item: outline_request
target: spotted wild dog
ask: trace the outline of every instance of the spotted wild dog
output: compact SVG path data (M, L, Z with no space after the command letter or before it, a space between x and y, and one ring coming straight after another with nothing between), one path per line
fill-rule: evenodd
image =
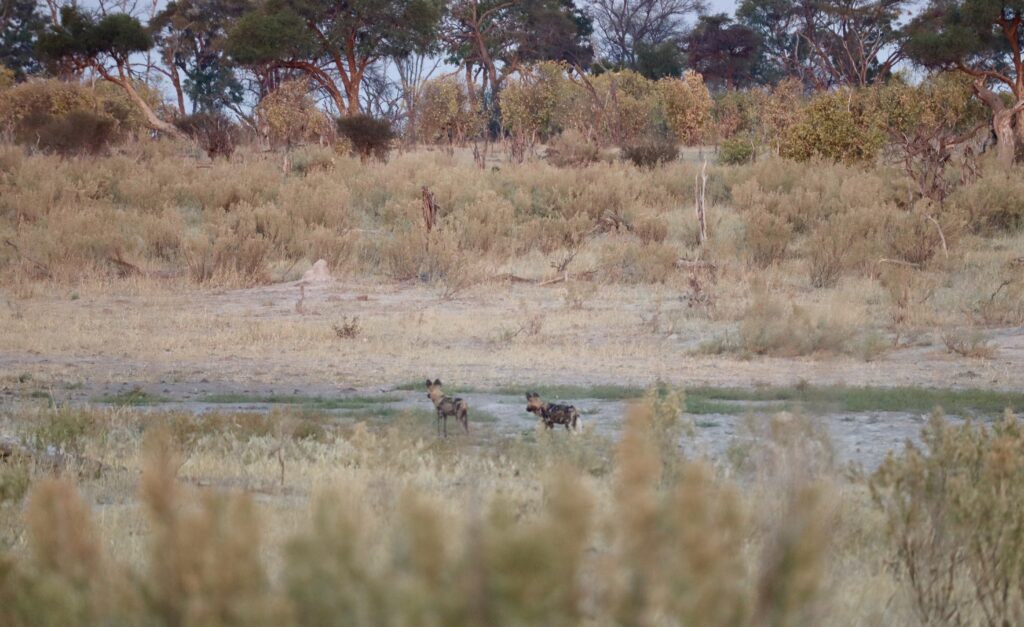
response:
M553 404L542 401L539 394L527 392L526 396L528 403L526 411L536 414L548 429L552 429L556 425L564 425L567 431L578 432L582 431L582 420L580 412L572 405Z
M461 424L468 435L468 404L465 400L444 395L441 382L438 378L432 382L427 378L426 383L428 391L427 397L431 399L437 411L437 419L438 435L442 435L442 423L444 437L447 437L447 417L452 416Z

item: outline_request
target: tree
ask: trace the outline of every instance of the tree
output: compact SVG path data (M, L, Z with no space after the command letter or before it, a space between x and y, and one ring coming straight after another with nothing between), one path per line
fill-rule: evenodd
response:
M545 61L560 61L572 67L581 75L591 62L593 51L588 41L593 29L589 18L570 0L454 0L444 27L444 37L450 60L464 69L468 88L472 89L478 74L482 81L480 94L470 93L471 98L479 100L481 108L489 111L493 122L497 122L499 95L507 77L529 64Z
M887 151L893 161L900 164L909 178L917 184L919 195L941 207L952 188L952 184L945 175L946 167L952 159L956 147L973 138L984 126L982 105L972 97L971 77L961 74L941 73L927 79L917 86L911 86L899 81L867 91L862 97L869 98L870 106L877 112L875 117L888 138Z
M686 37L684 47L687 53L690 68L702 75L706 83L712 87L734 88L741 84L749 83L752 79L760 42L759 36L749 27L735 23L725 14L701 17L696 28Z
M602 39L602 50L611 63L620 67L635 69L645 46L658 46L668 42L678 42L685 33L687 17L704 11L703 0L594 0L591 6L591 13Z
M42 30L45 24L45 19L38 11L38 3L34 0L0 0L0 66L4 66L13 71L15 80L20 81L30 74L37 73L41 68L33 53L33 49L37 33Z
M169 78L176 93L177 105L181 116L186 114L184 96L187 94L192 103L192 112L215 112L223 107L241 102L241 86L224 51L228 28L233 21L242 15L248 6L247 0L177 0L170 3L148 24L165 66L161 71Z
M442 0L350 0L343 2L335 0L270 0L241 18L229 32L227 50L234 60L244 65L291 69L303 72L329 95L337 110L344 115L357 115L361 110L360 91L369 66L381 60L425 48L433 41L442 12Z
M740 22L754 30L763 42L767 64L761 69L795 75L809 85L819 88L839 86L864 86L889 77L894 66L904 57L902 32L899 27L899 19L911 0L743 0L736 12Z
M60 25L53 24L38 37L37 51L42 59L69 66L76 71L93 70L103 79L120 87L143 114L150 128L174 136L182 136L181 131L171 124L160 119L134 86L129 62L132 54L148 51L154 43L146 30L135 18L125 14L110 14L97 19L73 6L65 6L60 9Z
M1024 42L1022 23L1024 19L1024 3L1020 0L931 0L930 6L907 27L908 40L907 49L910 58L927 67L962 72L975 79L973 85L974 92L990 110L993 131L997 139L997 159L1008 167L1014 160L1018 142L1024 141L1024 59L1021 52ZM1008 103L997 90L1004 90L1010 97Z

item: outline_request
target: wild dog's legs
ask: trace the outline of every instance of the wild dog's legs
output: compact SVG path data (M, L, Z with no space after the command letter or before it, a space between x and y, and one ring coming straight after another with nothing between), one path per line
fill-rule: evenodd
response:
M447 414L443 414L443 424L444 438L448 438L447 429Z
M442 415L440 409L438 409L437 412L436 424L437 428L437 434L440 438L441 434L441 425Z

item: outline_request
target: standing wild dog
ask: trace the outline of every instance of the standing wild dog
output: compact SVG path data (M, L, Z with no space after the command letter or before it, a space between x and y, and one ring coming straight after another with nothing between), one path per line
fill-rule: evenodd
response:
M540 417L543 423L548 429L552 429L556 425L564 425L567 431L578 432L582 430L582 421L580 413L574 406L547 403L542 401L539 394L527 392L526 396L528 404L525 410Z
M441 380L435 379L432 383L428 378L425 383L428 390L427 396L433 403L437 412L438 435L442 435L442 423L444 437L447 437L447 416L452 416L461 424L468 435L468 405L466 401L460 398L453 398L443 394Z

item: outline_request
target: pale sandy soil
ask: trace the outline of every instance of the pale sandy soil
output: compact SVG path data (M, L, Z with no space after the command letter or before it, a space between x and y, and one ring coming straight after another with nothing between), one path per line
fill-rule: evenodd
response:
M752 386L756 385L829 384L1024 389L1024 329L996 329L987 331L996 355L990 359L969 359L948 354L938 337L925 333L913 348L893 350L870 362L846 356L747 359L695 354L701 343L734 330L734 323L710 320L691 311L678 291L668 287L601 288L590 296L581 310L567 305L564 286L538 287L520 284L492 284L473 288L453 300L442 300L436 289L419 284L386 285L338 281L307 287L301 313L296 309L301 290L293 283L224 291L189 291L142 285L132 290L50 293L7 303L0 314L0 385L10 392L22 378L38 386L206 382L370 390L435 376L463 386L618 383L643 386L660 379L678 385ZM358 316L361 330L356 339L340 339L331 327L346 317Z

